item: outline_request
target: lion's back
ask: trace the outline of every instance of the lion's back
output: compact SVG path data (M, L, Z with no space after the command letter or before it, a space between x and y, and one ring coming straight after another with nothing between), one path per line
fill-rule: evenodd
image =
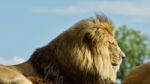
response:
M122 83L123 84L149 84L150 82L150 62L148 62L146 63L141 65L137 67L129 73L130 74L126 76Z

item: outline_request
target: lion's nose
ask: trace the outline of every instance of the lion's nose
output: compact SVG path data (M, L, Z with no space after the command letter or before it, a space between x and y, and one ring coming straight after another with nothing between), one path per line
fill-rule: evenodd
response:
M121 54L122 58L123 59L127 56L123 53Z

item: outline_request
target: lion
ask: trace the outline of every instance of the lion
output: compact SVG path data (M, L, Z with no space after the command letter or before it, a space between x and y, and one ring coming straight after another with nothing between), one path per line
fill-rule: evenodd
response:
M138 66L131 71L125 78L122 83L123 84L149 84L150 82L150 62L146 62L148 63L145 63L141 65Z
M18 71L15 69L11 69L5 66L1 65L0 66L0 84L31 84L33 83Z
M115 30L114 25L106 16L102 15L97 15L96 18L92 18L86 19L80 21L64 32L58 36L56 38L46 45L42 47L37 49L32 55L28 61L19 65L9 66L10 69L14 68L18 70L21 73L28 78L32 76L31 78L37 77L41 79L47 84L100 84L112 84L116 83L116 75L122 61L122 60L125 56L125 55L118 45L118 44L115 38ZM36 79L32 81L33 83Z

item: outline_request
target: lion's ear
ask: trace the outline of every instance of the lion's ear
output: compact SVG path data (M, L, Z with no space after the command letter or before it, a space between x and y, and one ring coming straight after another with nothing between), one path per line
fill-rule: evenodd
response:
M92 36L90 32L86 32L84 36L84 42L87 43L92 43Z

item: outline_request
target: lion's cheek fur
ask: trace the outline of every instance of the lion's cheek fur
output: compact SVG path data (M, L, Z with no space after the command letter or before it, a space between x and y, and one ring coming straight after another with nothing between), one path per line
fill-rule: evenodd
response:
M73 45L69 44L70 46L65 47L65 51L64 52L64 48L60 48L59 47L58 43L56 43L58 44L54 46L58 48L54 50L56 57L59 61L59 65L60 67L63 66L62 69L62 71L65 71L63 72L69 74L69 76L77 74L86 74L90 73L94 75L95 74L97 74L100 78L105 79L110 78L111 81L115 82L116 78L116 72L114 71L110 62L109 54L108 51L103 48L98 52L92 53L88 47L84 44L83 43L82 47L78 45ZM61 47L64 46L69 45L64 43L66 42L64 42L62 46L61 44ZM59 59L62 58L67 58L63 60L61 60ZM68 72L66 71L70 70L73 72ZM57 42L63 42L61 41L55 41ZM68 53L67 51L72 51Z
M104 76L101 76L105 79L109 78L113 81L116 81L116 72L117 74L116 70L114 70L112 65L109 52L107 48L104 47L106 46L100 46L103 48L100 48L99 56L98 56L94 59L96 59L95 62L96 67L97 65L97 70L99 70L99 74Z

